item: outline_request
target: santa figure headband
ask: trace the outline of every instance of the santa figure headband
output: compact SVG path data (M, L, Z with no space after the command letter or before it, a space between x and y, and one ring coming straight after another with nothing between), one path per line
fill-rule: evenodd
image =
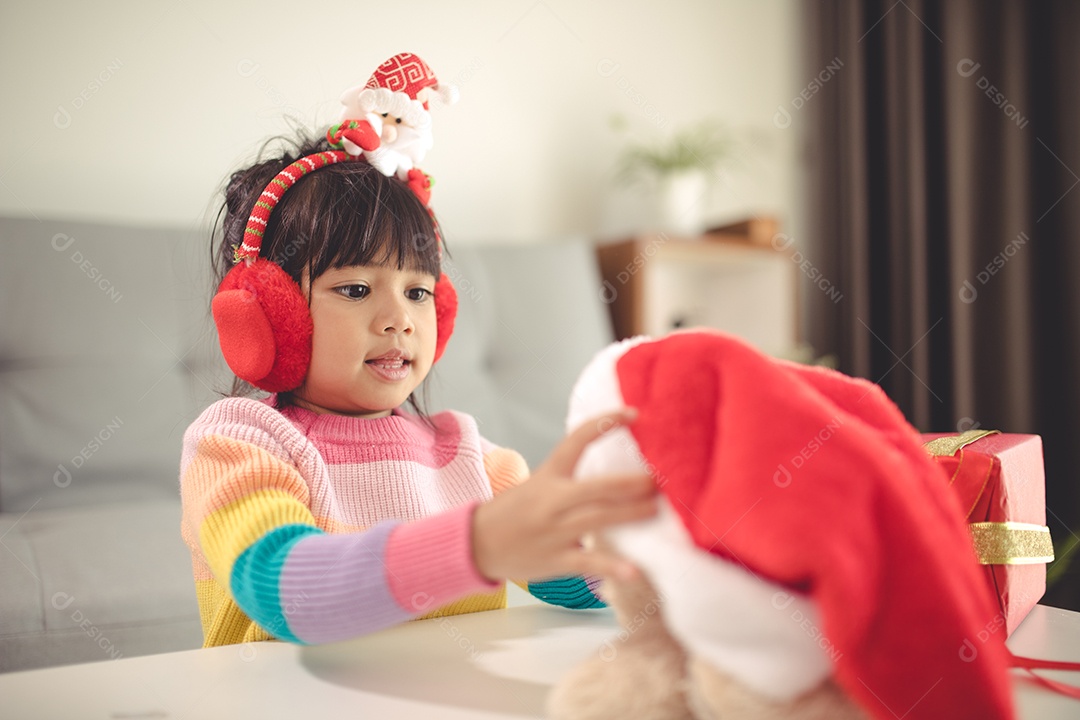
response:
M263 237L271 214L283 195L300 179L309 173L340 162L365 160L387 176L395 176L405 181L426 207L430 198L430 178L415 167L431 144L429 102L435 96L449 105L457 100L457 89L452 85L440 84L430 67L414 53L399 53L381 64L363 86L349 89L341 97L343 108L340 122L327 131L327 140L337 149L301 157L277 174L262 192L249 217L242 241L234 252L234 262L246 261L250 263L259 257ZM385 132L383 125L388 116L412 129L414 136L397 144L398 132Z

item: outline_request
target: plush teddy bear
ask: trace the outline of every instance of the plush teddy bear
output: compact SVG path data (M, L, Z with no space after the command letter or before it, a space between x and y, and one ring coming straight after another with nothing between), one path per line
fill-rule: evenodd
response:
M585 451L576 469L579 478L646 468L662 491L657 517L615 528L587 541L606 544L633 561L642 571L638 580L606 580L601 591L614 610L621 630L590 659L570 671L551 692L548 715L559 720L642 719L774 720L780 718L914 720L1012 717L1011 687L1002 635L978 633L997 611L978 569L962 512L943 470L928 457L916 432L877 386L833 371L771 359L733 337L710 331L689 331L654 340L639 338L606 347L583 372L572 394L568 428L623 405L639 410L630 427L611 429Z

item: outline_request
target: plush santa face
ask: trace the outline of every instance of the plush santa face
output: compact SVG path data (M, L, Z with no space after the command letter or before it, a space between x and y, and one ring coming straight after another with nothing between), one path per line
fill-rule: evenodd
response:
M346 140L344 149L353 154L363 154L369 163L388 176L395 175L404 179L408 171L416 167L433 144L430 113L424 108L424 99L411 99L407 94L382 88L355 87L349 90L342 96L342 119L366 119L380 137L380 147L371 151L364 151ZM423 98L427 96L425 87Z
M432 145L431 131L409 125L405 119L387 113L382 113L382 131L380 135L382 142L379 148L366 154L368 161L386 175L393 174L404 180L409 171L418 165Z

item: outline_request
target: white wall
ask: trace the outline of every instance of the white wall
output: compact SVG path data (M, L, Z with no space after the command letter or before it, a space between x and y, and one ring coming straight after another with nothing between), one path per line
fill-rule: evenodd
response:
M420 54L441 79L459 85L461 102L435 110L435 145L422 166L437 179L433 202L451 242L536 240L571 235L602 236L630 232L648 221L646 198L611 183L619 139L609 125L612 114L623 114L637 135L674 129L711 114L732 124L743 138L739 159L723 174L709 204L709 217L721 220L758 211L797 216L800 194L794 128L778 129L772 120L779 106L788 106L808 73L799 69L799 32L796 0L582 2L575 0L367 3L341 1L230 3L214 0L151 2L6 2L0 12L0 214L191 227L209 222L223 178L252 156L264 139L286 129L281 116L291 114L309 126L323 127L336 119L340 91L365 80L378 63L403 49Z

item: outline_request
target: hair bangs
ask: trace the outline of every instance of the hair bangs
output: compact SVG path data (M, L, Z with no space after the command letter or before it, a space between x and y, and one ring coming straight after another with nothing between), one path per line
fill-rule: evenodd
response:
M271 240L266 255L278 263L297 281L306 268L313 279L329 269L353 265L381 265L424 272L437 278L441 274L434 218L406 184L395 178L389 178L365 163L345 163L323 169L301 180L286 194L266 230Z

